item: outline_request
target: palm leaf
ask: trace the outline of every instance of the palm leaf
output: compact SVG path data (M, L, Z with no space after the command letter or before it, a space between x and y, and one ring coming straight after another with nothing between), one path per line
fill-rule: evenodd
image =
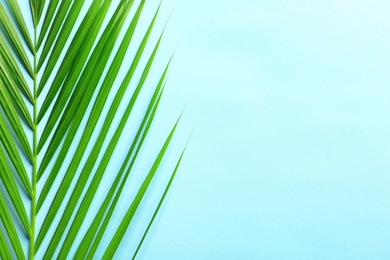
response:
M35 259L33 257L90 259L94 258L98 248L104 253L103 258L112 258L129 227L152 181L159 170L177 127L178 119L159 151L154 161L140 169L134 167L136 161L140 160L141 152L154 121L162 97L170 62L164 67L159 80L154 86L146 83L153 70L163 32L156 42L151 41L160 7L158 6L153 17L149 17L149 25L137 48L131 63L127 66L129 48L137 45L135 35L143 13L145 1L122 0L58 1L30 0L30 17L25 17L21 10L22 0L9 0L0 4L0 179L4 188L0 193L0 251L0 259ZM144 173L144 179L131 202L124 205L121 199L130 175ZM181 154L151 219L135 252L128 254L136 256L170 187L182 158ZM128 210L121 216L122 220L112 233L107 231L117 208L127 205ZM142 113L143 117L140 123L132 125L136 133L134 137L128 138L129 127L127 123L131 117ZM154 90L146 108L138 101L141 93L152 86ZM123 161L118 154L119 142L129 142L129 148ZM113 180L110 185L104 184L102 179L111 176ZM101 191L107 192L103 201L98 198ZM120 68L126 68L127 72L121 77ZM102 239L105 234L112 237L107 241ZM151 52L146 51L149 44L153 48ZM113 15L108 16L110 8L114 10ZM122 165L118 171L112 165ZM93 221L88 217L95 213ZM37 225L38 217L42 225Z

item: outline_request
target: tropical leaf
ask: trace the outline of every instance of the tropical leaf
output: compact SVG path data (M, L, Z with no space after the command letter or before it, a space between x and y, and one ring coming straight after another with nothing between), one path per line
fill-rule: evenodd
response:
M122 0L49 0L29 0L30 15L26 15L21 8L27 6L22 0L5 0L0 3L0 177L2 188L0 194L0 259L33 259L38 256L47 259L57 258L93 259L98 249L104 259L112 259L126 232L131 231L131 223L164 159L178 124L179 118L166 138L155 159L141 169L133 166L141 157L141 152L152 127L162 97L171 60L167 62L154 86L146 80L153 77L153 68L163 34L155 42L151 41L160 8L156 6L154 17L149 17L149 26L140 38L137 33L146 1ZM136 246L136 252L129 252L129 258L136 256L166 196L183 156L183 152L174 168L140 242ZM132 201L121 201L130 174L144 174ZM139 100L142 93L153 88L153 94L145 107ZM129 129L128 122L131 118L143 114L142 121L132 124L134 136L128 134ZM123 159L119 154L119 144L123 142L128 142L129 148ZM113 216L121 218L120 224L114 230L108 229ZM137 45L131 62L127 65L130 49ZM128 207L122 216L116 216L115 209ZM107 183L103 178L112 178L112 183ZM127 71L123 78L121 71L123 67ZM106 195L103 200L99 199L102 192ZM102 240L103 236L112 236L107 240ZM88 215L94 214L93 222ZM114 165L122 166L118 171ZM153 47L149 53L147 46Z

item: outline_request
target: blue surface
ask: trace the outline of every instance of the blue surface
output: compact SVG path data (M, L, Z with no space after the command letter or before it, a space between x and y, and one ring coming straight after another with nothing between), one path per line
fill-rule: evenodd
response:
M315 1L227 0L164 0L156 32L160 32L170 12L174 9L166 30L154 72L157 77L176 46L179 43L152 137L147 140L150 150L144 150L144 162L150 162L165 136L183 108L188 103L167 161L163 167L168 174L193 128L193 135L174 185L140 253L140 259L150 260L281 259L390 259L390 163L390 100L390 22L388 14L390 2L383 0L319 0ZM135 233L127 234L116 255L116 259L127 259L145 226L138 225ZM145 27L159 1L147 1L145 17L141 26ZM120 142L119 160L128 147L128 142ZM136 223L146 223L148 218L138 217ZM160 189L156 189L151 197L158 199ZM113 219L113 226L119 225L120 217ZM153 208L152 201L146 201L146 208ZM49 204L44 204L42 212L48 209ZM92 222L94 212L87 215ZM48 196L54 197L54 188ZM104 199L104 192L97 195ZM123 213L126 207L117 210ZM83 225L80 232L87 230Z
M173 100L190 100L184 117L182 133L194 126L195 130L179 175L165 207L142 253L144 259L390 259L389 241L390 237L390 142L389 138L390 124L390 38L389 1L352 1L348 0L308 1L301 0L291 1L167 1L163 4L165 10L174 9L165 42L180 42L170 79L167 107L180 107Z

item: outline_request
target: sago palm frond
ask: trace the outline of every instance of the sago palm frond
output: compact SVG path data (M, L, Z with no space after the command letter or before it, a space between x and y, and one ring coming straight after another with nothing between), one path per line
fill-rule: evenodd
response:
M118 205L122 205L120 199L130 174L134 172L136 163L159 106L166 80L169 63L163 69L144 108L139 101L144 89L160 44L162 33L156 42L152 42L151 36L160 6L156 7L156 11L136 48L130 66L125 63L130 43L134 45L135 33L146 1L122 0L46 0L1 0L0 6L0 175L2 185L0 196L0 258L5 259L33 259L37 254L47 259L57 258L92 259L98 248L105 260L112 258L134 217L145 194L159 168L174 134L178 121L173 127L162 146L156 149L157 155L150 165L143 165L144 176L120 221L110 239L102 239ZM123 138L127 123L132 114L142 115L139 123L133 123L134 135L125 134L129 143L126 154L117 158L115 151ZM170 179L140 242L136 246L135 257L170 187L183 155L184 150L171 174ZM104 200L98 200L97 196L102 187L107 187ZM113 179L109 185L103 181L108 173ZM127 65L125 76L121 77L120 69ZM93 219L87 216L97 204ZM24 14L28 4L31 16ZM109 167L109 163L118 165L118 169ZM145 48L153 43L151 52ZM132 93L128 99L126 93Z

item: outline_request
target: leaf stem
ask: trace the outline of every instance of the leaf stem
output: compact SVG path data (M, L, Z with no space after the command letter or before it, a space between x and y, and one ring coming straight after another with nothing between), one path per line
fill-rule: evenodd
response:
M35 231L36 209L36 186L37 178L36 180L37 170L37 124L38 126L37 119L37 29L35 24L34 29L34 62L33 75L34 87L33 96L34 100L33 109L33 145L32 178L32 183L31 206L31 215L30 232L29 251L29 255L28 259L33 260L35 251Z

